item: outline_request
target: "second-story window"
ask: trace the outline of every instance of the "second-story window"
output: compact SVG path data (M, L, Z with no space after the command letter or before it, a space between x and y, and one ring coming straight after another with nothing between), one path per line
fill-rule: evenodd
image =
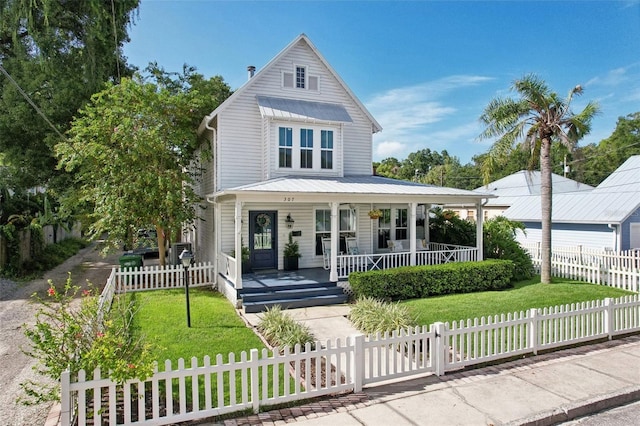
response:
M296 66L296 88L303 88L303 89L307 86L305 85L306 79L306 68L302 66Z
M300 168L310 169L313 168L313 129L300 129Z
M292 128L280 127L279 130L279 167L284 168L292 168L292 150L293 145Z
M321 130L321 169L333 169L333 130Z

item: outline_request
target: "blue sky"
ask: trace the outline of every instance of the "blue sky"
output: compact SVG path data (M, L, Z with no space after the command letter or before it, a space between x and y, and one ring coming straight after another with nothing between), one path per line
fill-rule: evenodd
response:
M484 108L493 97L507 95L513 80L533 72L544 79L551 88L563 96L578 83L585 87L584 95L574 101L573 111L578 112L589 99L599 101L602 112L594 121L592 131L580 144L597 142L613 133L617 118L640 110L640 0L612 1L212 1L142 0L138 16L129 33L131 40L123 49L130 63L142 69L151 61L156 61L168 71L180 71L185 63L193 66L206 77L221 75L234 90L246 82L248 65L263 66L301 33L305 33L332 66L383 127L383 131L374 136L374 162L393 156L401 160L410 153L426 148L440 152L445 149L464 163L491 147L491 140L477 140L482 128L478 120Z

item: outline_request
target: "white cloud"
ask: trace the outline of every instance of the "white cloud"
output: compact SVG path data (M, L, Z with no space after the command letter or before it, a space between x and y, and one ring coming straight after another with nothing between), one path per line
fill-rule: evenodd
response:
M405 145L399 142L395 141L390 141L387 140L376 143L374 147L374 157L381 159L385 159L391 157L395 157L401 159L403 158L406 149Z
M459 155L450 148L473 140L479 132L477 124L459 124L472 120L467 117L461 117L459 108L454 107L453 97L461 94L467 88L481 85L493 80L489 77L466 75L454 75L416 85L392 89L375 95L365 105L384 129L381 133L374 136L374 160L380 160L392 156L402 160L410 153L426 147L437 150L447 149L451 155ZM462 101L469 103L472 99L466 99ZM460 104L459 98L454 104Z

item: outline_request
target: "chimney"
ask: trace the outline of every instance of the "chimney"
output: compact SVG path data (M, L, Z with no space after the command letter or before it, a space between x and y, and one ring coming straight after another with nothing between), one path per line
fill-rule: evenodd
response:
M248 75L248 79L250 79L254 76L256 68L256 67L251 65L247 67Z

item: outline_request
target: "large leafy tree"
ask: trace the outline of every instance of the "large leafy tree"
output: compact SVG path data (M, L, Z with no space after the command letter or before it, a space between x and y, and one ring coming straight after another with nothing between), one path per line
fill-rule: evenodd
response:
M97 0L75 1L43 0L0 0L0 65L4 72L0 73L0 151L4 153L3 164L11 170L14 182L23 187L42 185L64 187L66 183L55 167L56 161L53 148L67 129L76 111L90 99L91 95L101 90L105 81L117 81L119 76L132 75L122 54L121 47L129 40L127 30L140 0ZM41 110L41 114L30 104L25 95Z
M541 211L542 233L541 248L542 254L541 279L543 283L551 283L551 250L552 174L551 148L554 143L562 144L572 150L579 139L590 131L591 120L598 111L598 105L589 101L580 113L574 114L570 107L574 96L582 94L583 90L579 85L570 90L566 98L560 97L548 87L544 81L534 75L528 75L514 82L512 89L518 97L501 97L491 100L479 119L486 126L481 138L497 138L485 159L483 168L488 178L490 172L503 164L503 160L518 144L527 150L530 156L538 161L541 174Z
M156 82L146 82L140 77L122 79L121 84L109 84L105 90L93 96L90 104L83 108L73 123L69 134L71 139L56 145L61 167L76 173L77 181L73 199L66 200L66 205L84 205L89 212L88 219L93 237L108 233L107 246L115 248L130 240L131 234L138 228L153 225L157 232L161 263L165 264L165 236L194 220L199 199L192 186L201 171L195 155L199 143L196 132L197 125L206 112L210 112L232 92L220 76L207 80L187 69L178 78L152 66Z
M597 145L591 144L584 147L579 150L579 154L572 164L576 170L578 177L586 183L596 186L608 176L628 158L631 156L640 154L640 112L636 112L623 117L619 117L614 131L609 137L603 140Z

